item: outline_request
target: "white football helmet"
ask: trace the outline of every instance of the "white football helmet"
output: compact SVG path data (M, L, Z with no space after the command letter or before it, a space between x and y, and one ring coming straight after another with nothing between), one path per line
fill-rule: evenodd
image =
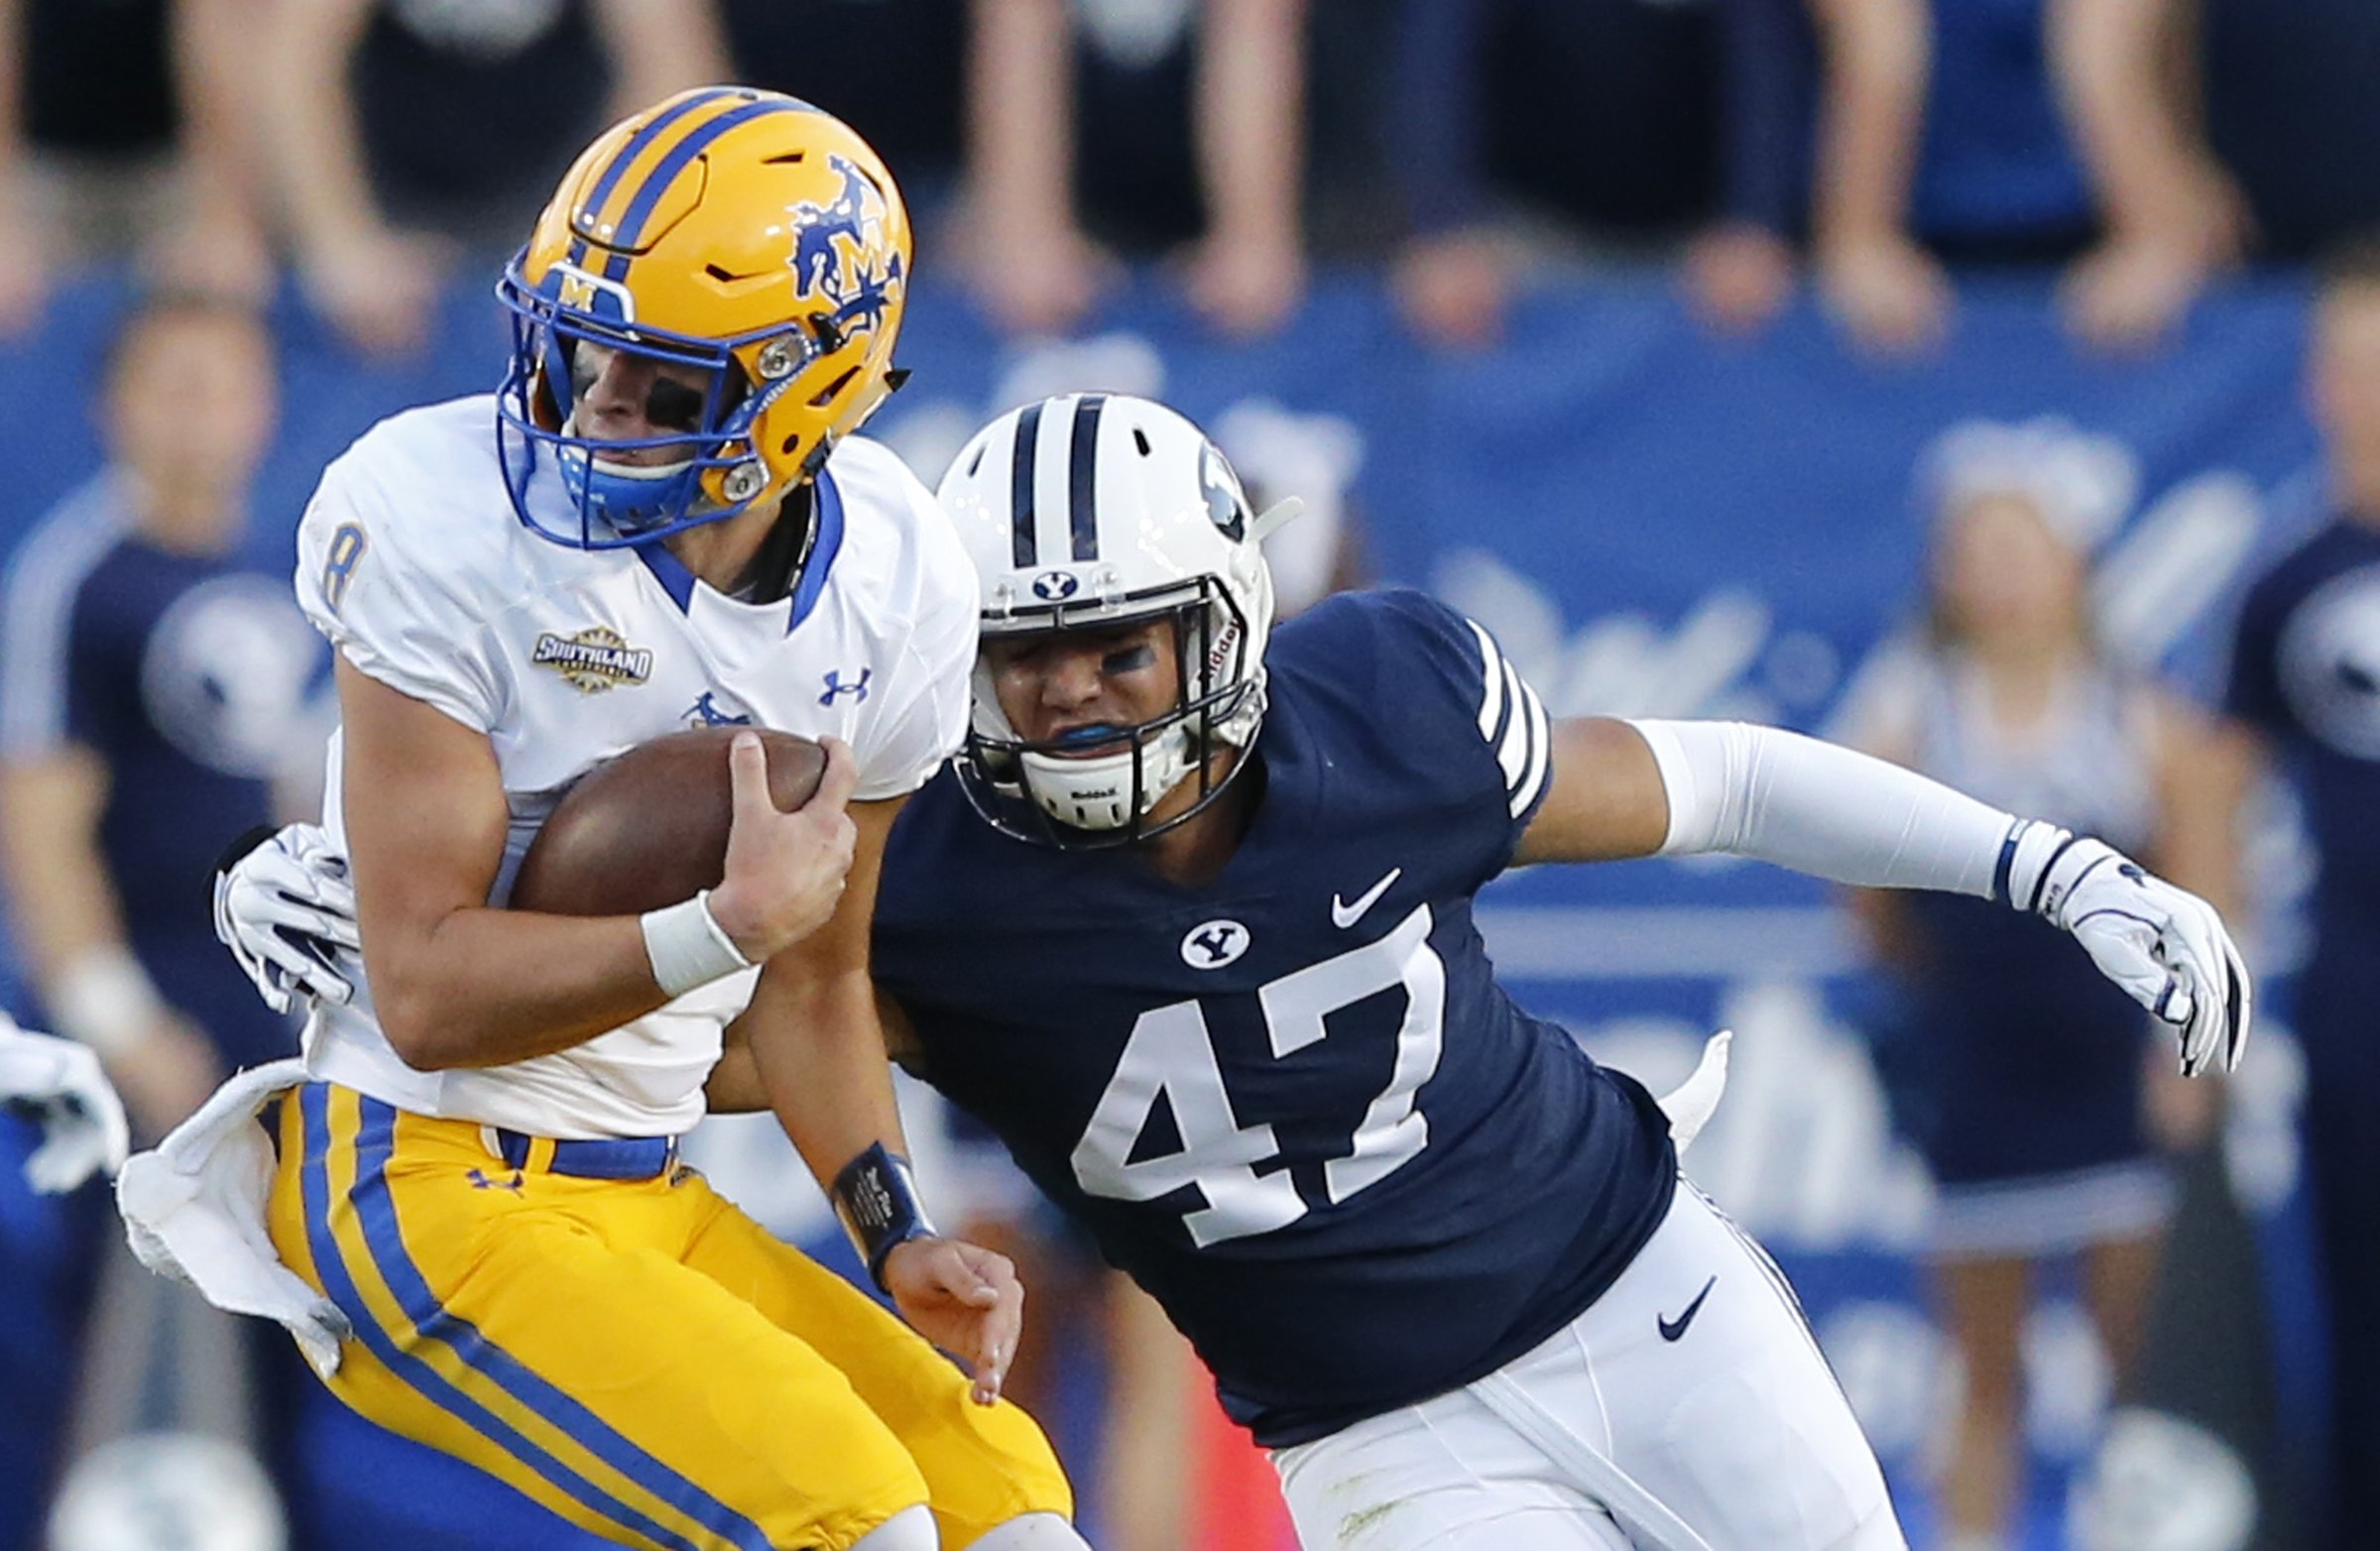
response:
M1272 586L1258 538L1295 513L1294 501L1254 517L1230 462L1195 424L1160 404L1121 395L1072 393L1028 405L990 423L960 451L940 484L938 497L976 563L985 637L1115 626L1169 614L1177 620L1181 691L1171 712L1119 733L1116 753L1067 757L1058 742L1032 743L1018 736L998 703L988 667L977 665L971 732L959 763L963 784L982 815L1007 833L1061 846L1113 845L1144 837L1186 819L1218 796L1245 761L1218 775L1213 758L1221 746L1250 747L1265 705L1263 654L1273 614ZM1151 807L1188 777L1203 784L1197 802L1156 826L1145 822Z

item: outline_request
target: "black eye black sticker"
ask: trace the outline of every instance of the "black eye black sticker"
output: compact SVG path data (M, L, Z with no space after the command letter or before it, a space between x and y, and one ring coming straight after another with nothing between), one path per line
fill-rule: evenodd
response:
M1144 670L1156 662L1155 647L1143 642L1119 649L1107 655L1102 661L1102 671L1112 676Z

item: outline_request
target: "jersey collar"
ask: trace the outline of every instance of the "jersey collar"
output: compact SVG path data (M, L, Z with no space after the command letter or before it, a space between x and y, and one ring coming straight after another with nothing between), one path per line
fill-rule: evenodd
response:
M845 524L842 498L830 473L822 468L815 481L819 528L816 540L791 593L785 631L789 635L805 620L822 594L843 539ZM633 550L682 613L689 612L698 580L660 541L636 545Z

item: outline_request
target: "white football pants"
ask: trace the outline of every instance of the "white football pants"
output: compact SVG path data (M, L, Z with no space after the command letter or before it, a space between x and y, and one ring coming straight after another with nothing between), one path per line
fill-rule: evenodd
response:
M1876 1461L1781 1277L1765 1254L1683 1180L1667 1218L1621 1277L1576 1321L1527 1354L1473 1384L1273 1455L1302 1546L1316 1551L1907 1551Z

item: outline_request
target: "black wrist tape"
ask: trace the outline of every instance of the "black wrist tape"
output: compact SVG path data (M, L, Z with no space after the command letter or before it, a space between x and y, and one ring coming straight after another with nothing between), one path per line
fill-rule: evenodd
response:
M890 1152L880 1141L857 1156L836 1175L831 1192L836 1213L864 1258L870 1274L880 1287L884 1286L883 1266L892 1250L903 1242L936 1234L920 1203L908 1159Z

